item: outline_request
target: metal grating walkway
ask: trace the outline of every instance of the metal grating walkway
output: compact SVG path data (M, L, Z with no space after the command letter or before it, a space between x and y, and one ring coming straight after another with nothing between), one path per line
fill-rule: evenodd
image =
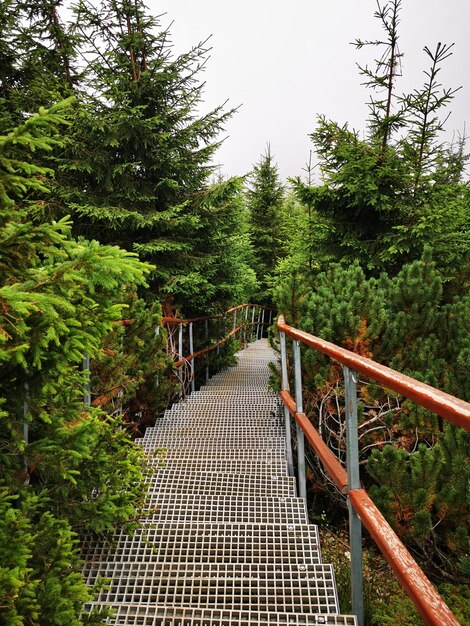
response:
M113 607L114 615L106 620L109 625L171 626L249 626L326 625L351 626L357 624L354 617L340 615L332 565L322 564L317 528L309 523L304 500L297 497L294 479L287 475L284 433L276 394L268 390L269 364L276 357L264 339L251 345L239 355L238 364L213 377L206 386L166 412L138 443L147 451L154 473L149 481L146 515L142 516L142 526L132 537L118 531L107 540L88 539L82 544L87 582L91 585L103 577L109 580L96 602L87 605L87 611L104 606Z

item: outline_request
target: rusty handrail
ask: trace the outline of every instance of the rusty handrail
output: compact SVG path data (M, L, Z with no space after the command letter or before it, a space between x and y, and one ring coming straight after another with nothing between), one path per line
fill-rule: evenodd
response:
M273 310L262 305L249 303L245 303L231 308L224 313L215 314L190 318L162 317L162 324L169 326L180 326L180 337L179 341L180 345L177 354L179 358L173 362L174 368L180 368L186 363L190 364L191 370L191 389L195 391L195 368L194 364L196 359L205 355L218 348L242 330L254 327L257 327L256 334L258 335L261 328L269 325L273 316ZM226 318L233 313L233 329L214 343L207 345L203 348L195 351L193 347L193 324L199 322L206 321L206 334L209 328L207 324L208 320L218 320ZM189 327L189 338L190 350L189 354L183 355L182 330L183 327ZM237 313L239 310L252 308L253 318L250 322L247 318L249 312L247 311L245 320L237 320ZM264 310L271 310L269 323L264 321ZM206 379L209 375L209 363L207 360L206 367ZM254 320L256 309L258 309L259 318ZM209 342L209 335L207 334L205 339ZM261 320L261 312L263 317Z
M266 310L273 311L272 307L265 307L267 306L251 303L247 303L238 305L229 309L223 313L213 314L205 316L201 316L192 318L186 318L182 319L168 316L162 317L162 323L165 324L175 325L178 324L186 324L194 322L203 321L213 319L221 319L226 315L234 312L243 308L250 307L260 307Z
M399 393L460 427L470 430L470 404L451 395L436 389L428 385L376 362L370 359L349 351L334 344L294 328L286 324L282 314L278 319L277 328L293 338L362 374L374 380L382 385Z
M410 598L424 622L431 626L460 626L458 621L368 495L364 489L348 489L348 475L336 457L326 445L318 432L304 413L297 411L296 402L285 388L280 394L282 400L289 413L293 416L317 454L330 478L342 493L348 492L349 501L392 569L401 586ZM278 319L277 327L279 331L354 370L409 398L457 425L470 430L470 404L396 371L286 324L282 314Z

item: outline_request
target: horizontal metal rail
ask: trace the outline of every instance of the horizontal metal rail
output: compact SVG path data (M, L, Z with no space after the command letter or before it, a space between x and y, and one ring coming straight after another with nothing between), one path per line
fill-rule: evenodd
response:
M246 303L241 305L236 306L229 309L223 313L184 319L166 316L167 317L162 317L162 324L174 325L179 324L187 324L193 322L203 321L213 319L220 319L226 316L226 315L242 309L246 309L248 307L260 307L265 310L272 311L271 308L256 304L250 303Z
M326 472L342 494L347 492L349 501L365 527L391 567L398 581L412 601L425 624L433 626L460 626L458 621L365 491L361 488L348 489L348 475L337 458L323 441L320 435L305 414L297 411L296 402L285 387L280 395L284 405L303 431L319 458ZM282 314L278 320L277 327L279 331L337 361L346 367L362 374L386 387L399 393L457 425L470 430L470 404L414 379L340 347L287 325Z
M470 404L451 395L436 389L428 385L369 359L349 351L334 344L287 325L282 315L278 321L277 328L293 338L326 355L344 365L370 378L385 387L399 393L460 427L470 430Z
M224 344L231 337L237 334L242 328L242 326L238 326L238 327L229 332L226 336L216 343L206 347L196 352L191 353L184 357L184 360L176 361L173 365L177 367L180 366L185 362L190 362L198 357L200 357L217 348ZM253 326L258 324L254 323L248 323L247 326Z
M192 392L195 390L195 359L206 356L206 379L209 379L209 355L213 350L217 350L231 338L244 331L244 341L252 340L254 332L259 339L262 335L262 329L272 323L273 315L273 310L258 304L247 303L230 308L224 313L187 318L162 317L162 325L169 327L178 326L178 350L173 352L175 369L181 368L187 363L191 369L190 380ZM220 338L210 337L209 328L209 320L215 320L224 323L233 315L233 328L228 332L224 331L224 335ZM202 348L195 350L194 345L193 325L199 322L205 322L205 339L206 345ZM189 350L188 354L183 354L183 327L188 327L189 335ZM252 314L251 320L247 317L250 309ZM267 317L268 321L265 321L266 312L270 313ZM257 319L254 318L257 312ZM238 312L240 314L237 320Z

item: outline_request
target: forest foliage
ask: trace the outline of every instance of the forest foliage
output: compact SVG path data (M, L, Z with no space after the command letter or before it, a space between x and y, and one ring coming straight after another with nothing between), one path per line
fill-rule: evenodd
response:
M371 90L366 136L321 115L311 136L319 167L318 180L293 179L283 218L285 257L278 263L273 295L277 308L285 313L288 323L469 401L470 347L470 201L464 136L451 144L443 140L442 133L456 89L443 87L439 81L453 47L440 43L424 50L424 84L409 94L396 93L402 55L398 47L401 1L378 3L376 15L385 33L380 41L355 41L356 48L371 46L378 56L374 66L358 67L367 88ZM361 378L359 385L359 437L363 481L384 514L428 574L436 581L469 583L470 447L470 435L400 396ZM340 368L312 350L306 350L304 359L305 403L311 418L335 453L345 460L344 389ZM332 515L341 502L327 477L312 457L311 491L319 503L326 492L333 496Z
M76 3L69 22L64 21L60 2L27 3L9 0L0 2L0 251L1 293L0 330L1 381L0 492L0 622L8 624L81 624L81 606L93 596L82 578L77 539L85 534L111 531L118 523L132 529L141 503L146 470L140 450L130 441L170 400L175 390L161 322L163 304L166 315L221 311L246 299L256 286L242 179L216 180L211 160L221 130L232 111L219 107L205 114L199 113L203 83L200 77L209 51L204 41L183 55L173 56L168 31L162 30L141 2ZM91 387L92 407L83 402L87 384ZM85 356L91 360L91 371L82 368Z

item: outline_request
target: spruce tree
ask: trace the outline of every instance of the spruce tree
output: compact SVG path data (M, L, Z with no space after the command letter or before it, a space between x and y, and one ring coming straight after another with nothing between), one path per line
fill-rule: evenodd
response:
M463 175L466 160L465 141L459 140L455 145L442 143L439 136L450 114L446 110L457 90L441 87L439 80L443 64L450 55L452 46L439 43L433 51L425 46L424 51L430 62L424 86L400 97L396 92L396 79L400 72L401 53L398 47L398 30L401 6L400 0L391 0L385 3L378 2L376 14L385 32L385 42L356 40L355 47L374 46L384 52L376 61L375 68L359 66L367 87L372 90L367 138L362 138L356 131L321 116L311 137L320 161L321 185L316 187L296 181L296 195L310 198L310 204L320 216L319 224L326 224L327 233L319 248L317 259L327 256L348 262L358 259L368 271L377 275L382 271L397 273L404 263L420 257L427 245L436 249L435 260L451 279L458 258L467 258L470 247L467 189Z
M268 144L265 154L261 156L260 160L254 167L247 192L247 204L249 213L251 240L253 245L256 275L259 283L258 301L268 304L272 301L269 292L278 259L282 256L282 246L280 213L284 195L284 190L279 178L278 170Z
M43 109L6 135L0 136L0 267L2 308L0 318L0 404L2 427L0 438L0 594L2 598L0 617L2 623L57 623L78 624L82 603L91 597L82 576L77 547L77 533L112 529L119 523L132 523L138 502L144 491L142 454L132 445L118 418L83 405L83 386L87 375L79 370L84 354L99 359L104 340L123 316L126 293L144 284L151 267L138 261L135 256L116 247L102 246L95 241L73 240L69 220L34 225L29 215L32 206L46 196L51 171L35 163L33 156L40 151L52 151L61 141L57 127L63 124L64 102L47 111Z
M376 96L371 98L369 105L370 111L369 126L371 140L380 144L380 152L384 155L393 133L404 125L404 111L399 105L397 108L397 97L395 91L397 78L401 75L401 60L403 56L399 48L399 31L401 0L389 0L383 4L380 0L377 0L377 9L374 15L380 22L385 35L385 40L366 40L356 39L354 44L357 49L368 47L378 48L381 53L379 58L375 59L375 69L371 70L368 66L358 65L361 74L365 79L364 84L373 90Z
M151 283L151 297L162 300L167 296L176 297L178 306L184 305L180 286L198 272L194 243L204 228L204 216L200 212L199 194L207 187L212 169L210 160L218 145L217 138L231 112L219 107L202 115L198 113L203 87L200 77L210 48L203 41L186 53L173 58L168 32L159 30L158 20L148 15L141 1L116 0L97 9L92 3L79 2L75 8L77 28L83 40L90 42L85 86L81 94L82 105L77 113L66 147L58 162L61 174L59 192L63 210L75 215L75 231L88 237L95 237L104 243L117 244L156 264Z

